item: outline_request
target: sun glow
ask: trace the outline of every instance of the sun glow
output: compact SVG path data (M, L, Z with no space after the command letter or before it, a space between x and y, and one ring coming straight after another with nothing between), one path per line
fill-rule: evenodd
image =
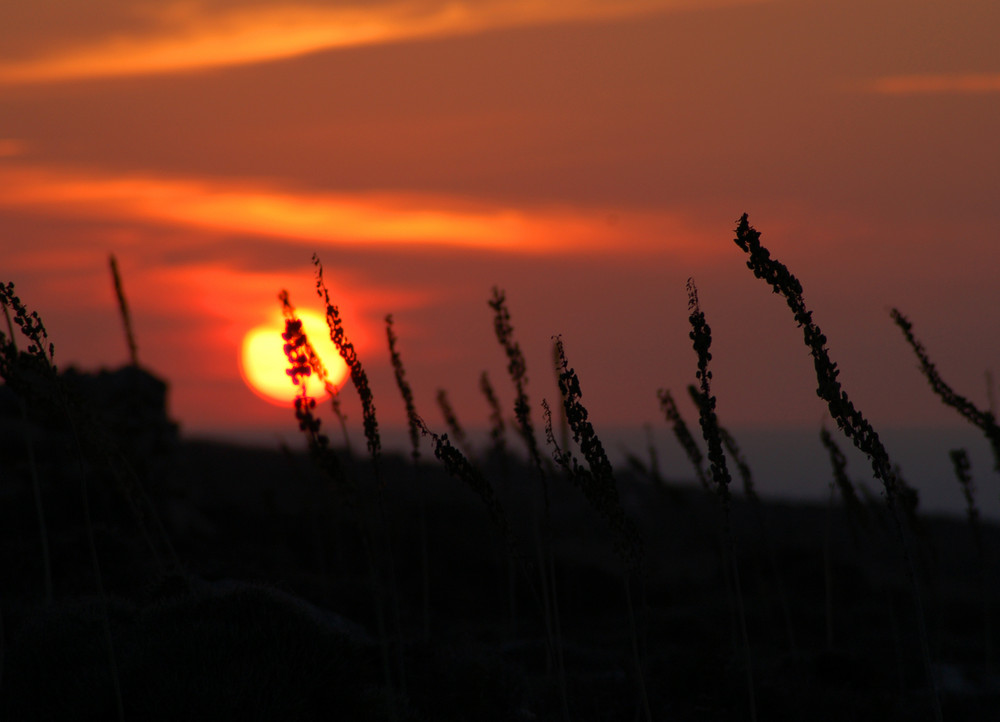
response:
M298 391L286 372L289 366L283 349L284 343L281 335L284 330L284 319L279 313L270 322L253 328L244 336L240 356L240 373L249 388L261 398L278 405L289 406L293 403ZM324 318L318 314L307 310L298 310L297 315L302 321L306 335L325 366L331 382L338 390L348 376L349 371L329 337L328 327ZM306 379L306 388L309 395L316 398L325 397L325 390L322 383L314 374Z

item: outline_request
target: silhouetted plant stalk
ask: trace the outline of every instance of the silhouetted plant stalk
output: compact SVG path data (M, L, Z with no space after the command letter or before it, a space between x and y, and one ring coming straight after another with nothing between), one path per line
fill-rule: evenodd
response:
M559 613L555 590L555 579L553 573L552 540L553 534L548 483L532 421L530 404L526 391L527 380L525 359L519 345L514 338L510 315L503 292L494 286L493 297L487 302L494 312L494 332L508 360L508 373L516 391L514 409L518 430L528 450L529 462L535 469L540 485L543 505L541 530L535 510L535 536L547 641L546 652L547 656L546 667L549 672L556 671L564 717L569 717L565 675L560 659L562 654Z
M562 448L569 449L570 430L565 408L563 404L559 404L558 407L560 438ZM558 338L554 338L552 347L553 367L555 370L557 385L561 371L560 346L560 342Z
M828 430L824 427L820 433L821 442L828 452L832 469L834 483L843 501L847 517L855 534L859 528L866 528L869 522L866 508L859 498L853 485L846 472L846 458Z
M431 439L435 455L450 474L464 483L481 499L487 508L491 521L512 551L516 551L516 546L508 520L499 499L490 483L457 447L452 445L446 434L439 435L429 430L421 420L419 424L422 433Z
M750 502L759 507L760 501L755 489L751 469L734 438L724 427L718 425L718 433L726 452L736 465L742 481L744 494ZM696 407L701 411L701 405L704 401L703 395L697 386L689 383L687 390Z
M506 477L506 425L498 399L487 372L483 371L480 377L479 388L487 402L490 411L489 416L490 425L489 434L493 454L502 466L501 471L503 476Z
M325 370L307 337L303 325L289 299L287 291L279 292L286 327L282 334L283 348L288 364L286 372L296 390L294 405L296 419L307 440L307 448L314 465L345 493L347 507L354 509L353 490L348 484L328 438L321 430L321 420L314 415L316 401L308 395L307 380L314 372L323 379ZM308 512L320 572L325 578L328 573L326 561L326 546L316 513L317 504L308 504ZM316 490L318 503L320 490Z
M316 400L309 396L306 384L309 377L314 373L327 384L327 392L331 387L326 378L325 368L308 339L302 323L289 299L287 291L282 290L279 295L285 320L285 329L282 334L283 348L288 364L286 372L297 392L294 404L295 416L300 428L306 435L309 451L316 464L333 481L348 490L339 462L327 436L321 432L321 420L315 416Z
M711 330L700 307L696 287L692 278L687 283L689 320L692 329L689 335L698 359L696 377L699 381L700 393L697 404L700 412L700 422L704 439L707 445L709 465L716 490L722 502L725 534L730 553L740 629L743 642L751 719L757 719L752 662L735 540L731 524L731 495L730 488L731 478L726 462L722 439L715 411L716 399L711 393L710 381L713 374L708 369L708 364L711 359Z
M803 331L805 343L813 358L818 384L817 395L826 402L830 415L849 439L864 453L869 456L874 476L883 483L888 504L893 507L897 500L898 491L888 455L877 434L861 413L856 409L837 379L839 369L829 356L826 346L827 339L812 319L812 313L806 308L802 296L802 286L783 264L771 259L769 251L760 244L760 233L748 224L747 214L740 219L735 243L750 256L747 265L757 277L765 280L775 293L782 294L794 315L795 321Z
M744 495L753 511L761 541L773 581L784 623L786 636L790 651L797 653L797 646L788 598L784 581L768 531L764 507L756 492L751 468L732 434L723 426L717 425L719 434L726 452L736 465L742 483ZM703 401L703 396L695 385L688 385L689 396L698 408Z
M36 311L29 312L15 292L14 283L0 284L0 302L9 321L9 309L14 311L13 322L29 342L24 355L19 352L14 339L13 327L9 325L11 340L1 339L3 349L3 371L5 380L9 380L11 373L19 373L24 365L30 366L29 372L41 377L42 393L51 394L50 400L60 406L69 424L76 449L81 483L81 497L90 555L102 611L102 622L114 692L118 719L123 722L125 718L120 679L115 649L111 631L107 596L96 546L87 481L87 471L84 461L85 457L76 422L70 408L69 401L57 375L57 370L54 360L54 345L49 340L44 324ZM51 572L49 567L46 594L51 598ZM36 502L40 504L40 496L36 496Z
M401 356L397 348L398 340L393 328L393 318L391 314L385 317L387 340L390 353L390 359L398 389L403 399L407 418L409 438L411 449L411 458L415 463L419 461L420 455L420 441L421 435L420 420L416 410L413 391L406 377Z
M324 280L322 263L315 253L312 261L316 269L316 288L317 294L325 304L325 313L331 339L350 371L350 378L362 402L364 432L368 449L374 466L376 478L378 480L378 461L381 448L381 444L373 397L366 374L360 361L357 356L354 346L348 339L344 330L338 306L332 304L329 292Z
M350 371L350 377L362 404L364 434L371 459L376 488L376 499L378 522L389 584L389 589L394 615L400 690L405 698L406 692L406 679L402 648L402 629L399 597L396 582L391 537L385 509L379 463L381 444L373 396L366 373L353 345L349 340L344 329L338 306L333 304L323 276L323 267L318 255L313 254L313 263L316 269L316 293L324 303L326 320L330 333L330 337Z
M422 612L424 640L428 640L430 636L430 599L428 538L426 518L425 489L421 483L420 444L422 422L416 411L413 391L406 377L401 355L397 349L398 339L393 329L393 318L391 314L385 317L387 339L391 361L397 386L403 399L406 413L413 466L414 481L417 486L419 531L420 539Z
M467 436L450 402L446 389L439 389L436 396L436 400L446 425L459 448L463 450L465 454L470 454L470 449Z
M42 550L44 597L46 607L53 603L53 588L51 558L46 518L41 490L41 484L34 449L34 445L30 435L26 401L21 394L16 394L33 490L33 494ZM2 347L0 354L0 375L6 382L11 376L14 365L18 363L20 355L8 306L8 294L13 295L13 286L8 290L0 284L0 301L6 321L9 337L5 339L0 331L0 343Z
M658 392L661 408L671 426L675 436L693 467L698 481L704 489L721 508L721 498L716 492L716 488L705 467L705 458L698 444L682 416L669 390L661 388ZM738 653L740 642L739 624L731 568L728 558L729 554L727 543L724 518L720 515L718 530L718 550L722 577L725 586L731 614L731 638L734 656ZM700 408L700 402L696 400L696 408Z
M506 426L498 399L491 383L487 372L483 371L480 377L479 388L486 400L490 411L489 415L490 429L489 427L490 452L493 462L497 465L502 484L506 488L509 484L509 472L506 443ZM518 625L516 582L516 570L514 560L508 556L507 566L508 570L508 603L511 625L511 632L516 634Z
M632 574L641 580L641 572L644 559L644 544L636 526L626 515L621 504L612 465L581 401L582 391L576 371L569 366L561 336L555 336L555 359L558 365L558 383L566 419L574 440L586 460L588 468L582 468L568 451L559 453L554 457L569 473L570 478L594 509L604 517L614 534L616 551L623 563L623 578L639 698L647 720L652 719L639 649L638 627L632 597ZM548 441L559 451L552 432L551 414L546 405Z
M824 426L820 432L820 438L829 455L832 471L824 548L824 560L826 635L828 649L832 649L834 637L833 616L833 585L832 556L832 520L836 494L839 491L850 528L857 549L859 527L867 525L867 514L864 506L860 501L846 472L846 458L828 430Z
M900 488L887 452L870 423L853 404L837 379L839 370L826 349L826 338L812 319L812 312L807 309L802 296L803 290L801 284L784 265L770 257L770 252L760 244L760 233L749 224L748 216L744 213L739 221L734 241L749 257L747 264L757 278L763 279L775 292L783 296L804 336L804 340L812 355L818 384L817 394L827 405L829 413L843 433L869 458L875 478L882 482L887 503L897 531L913 593L927 682L932 691L935 720L942 721L940 698L931 662L930 650L922 599L911 552L897 510Z
M966 398L958 394L942 379L935 366L930 360L923 346L916 338L912 330L912 324L898 309L892 308L891 316L904 335L920 362L922 372L928 381L933 390L945 404L953 408L965 419L980 429L991 445L995 463L995 470L1000 472L1000 427L992 410L983 411Z
M114 286L128 346L131 365L138 367L137 347L133 330L129 311L115 255L111 254L109 260Z
M531 418L529 401L526 391L526 363L519 345L513 338L513 331L504 293L498 289L493 288L493 297L488 303L494 311L494 328L497 339L503 348L508 360L508 372L515 387L516 395L514 409L519 431L527 447L530 461L536 468L542 481L545 495L546 510L548 510L548 492L541 461L541 457Z
M704 457L699 447L678 409L670 391L666 389L660 389L658 393L661 409L670 425L677 440L694 469L697 479L706 492L713 492L704 464Z
M643 561L643 542L637 528L626 515L621 504L612 466L589 418L587 410L581 401L582 393L578 377L574 369L569 367L561 337L555 336L556 355L559 365L558 382L566 418L574 440L579 447L589 468L585 469L573 460L570 478L583 494L592 507L604 517L615 535L616 550L629 572L638 571Z
M975 498L975 487L973 483L969 458L965 449L955 449L949 452L956 477L962 489L963 495L966 501L967 517L978 557L980 576L980 595L983 605L983 634L985 663L991 666L993 657L992 642L992 626L990 608L991 607L987 579L988 566L987 551L983 539L980 514Z

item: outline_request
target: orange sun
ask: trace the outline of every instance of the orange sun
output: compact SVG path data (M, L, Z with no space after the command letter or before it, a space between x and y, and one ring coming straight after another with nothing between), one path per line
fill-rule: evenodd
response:
M240 368L241 376L252 391L265 400L281 406L289 406L293 403L298 391L286 372L289 367L287 358L283 350L284 342L281 336L284 330L284 319L278 312L270 323L257 326L250 330L243 339L240 356ZM297 310L307 337L326 368L330 382L338 389L348 376L349 370L331 340L325 318L319 314L306 310ZM306 388L309 396L322 398L325 394L324 387L317 377L313 375L307 378Z

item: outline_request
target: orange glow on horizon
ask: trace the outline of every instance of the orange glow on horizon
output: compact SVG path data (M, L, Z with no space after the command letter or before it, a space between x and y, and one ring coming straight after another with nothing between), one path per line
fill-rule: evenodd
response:
M248 331L242 342L239 357L239 372L244 381L253 392L270 403L288 407L292 406L299 391L286 372L288 368L288 361L283 349L284 342L281 335L284 330L284 319L278 312L269 323L257 326ZM318 314L307 310L296 311L309 341L319 356L327 371L330 383L339 390L349 375L349 370L329 337L328 327L324 318ZM321 399L327 394L322 383L315 374L306 378L306 390L310 397Z

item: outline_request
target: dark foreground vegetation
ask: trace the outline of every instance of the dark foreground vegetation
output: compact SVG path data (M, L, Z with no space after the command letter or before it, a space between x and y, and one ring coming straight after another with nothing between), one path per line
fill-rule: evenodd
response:
M738 445L716 418L711 385L711 332L693 284L689 286L694 407L690 428L669 389L659 391L665 418L692 461L690 470L660 470L654 453L614 471L581 400L581 386L559 338L553 348L562 399L550 405L530 401L524 363L502 292L490 300L498 342L509 363L515 407L501 408L493 380L483 376L481 390L493 409L490 442L472 447L441 393L447 432L429 429L415 408L391 318L385 331L401 397L378 402L407 404L412 454L382 454L372 390L317 270L333 336L363 402L366 449L351 451L338 443L336 397L316 403L301 395L294 414L309 451L268 450L181 439L166 412L166 386L139 366L120 283L119 292L133 363L113 373L58 372L45 329L7 285L0 299L10 320L0 338L0 623L0 718L7 720L117 719L408 720L991 720L1000 706L1000 675L996 650L1000 594L994 550L1000 548L1000 529L979 519L966 455L953 451L956 478L970 501L966 520L928 517L861 412L852 405L795 278L769 256L744 216L736 233L753 271L786 299L814 359L819 394L830 407L831 425L821 436L831 460L829 504L792 506L761 501ZM997 443L996 419L950 389L937 373L905 316L893 315L919 359L934 392ZM284 294L290 377L325 373ZM854 484L838 444L843 437L868 454L878 491Z

